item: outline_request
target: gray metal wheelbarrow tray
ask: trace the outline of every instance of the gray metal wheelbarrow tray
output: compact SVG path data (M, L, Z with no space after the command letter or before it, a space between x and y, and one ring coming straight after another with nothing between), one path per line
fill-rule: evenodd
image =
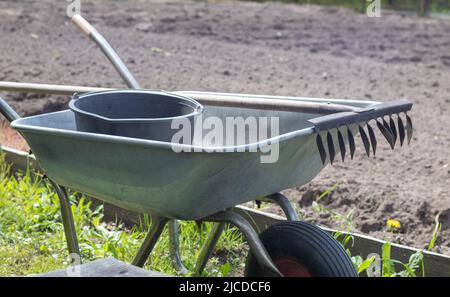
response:
M68 110L23 118L12 122L12 127L20 131L29 144L33 152L48 176L59 184L129 210L148 213L154 213L171 218L190 220L199 219L236 205L292 187L305 184L314 178L324 166L316 147L316 138L314 128L307 120L318 116L310 114L224 107L206 107L204 117L212 115L221 118L243 116L268 117L275 116L280 118L280 136L269 139L273 143L279 141L279 160L273 163L260 163L261 152L187 152L175 153L171 143L76 131L74 113ZM369 101L344 101L347 105L352 104L358 107L366 107L376 103ZM263 140L259 142L247 144L247 150L254 146L266 146L269 141Z

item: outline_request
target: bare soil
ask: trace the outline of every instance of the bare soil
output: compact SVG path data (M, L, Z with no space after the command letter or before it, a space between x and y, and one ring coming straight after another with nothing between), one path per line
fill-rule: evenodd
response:
M383 10L381 18L370 18L346 9L326 7L272 3L221 2L215 3L197 2L113 1L82 1L82 12L112 43L144 87L171 90L196 90L334 98L389 100L407 98L415 102L412 114L416 132L411 145L391 151L381 137L377 157L364 157L362 145L358 144L356 160L327 167L310 184L283 192L299 205L305 219L336 227L328 215L315 213L310 206L320 193L338 183L339 187L321 202L343 215L352 211L356 231L418 247L425 247L431 237L435 217L439 212L443 230L435 250L450 254L450 51L450 20L423 19ZM115 87L123 86L122 81L94 44L79 32L65 17L66 1L0 1L0 80L13 81ZM68 97L1 92L4 96L23 116L66 108ZM403 226L397 232L390 232L386 226L386 219L398 219Z

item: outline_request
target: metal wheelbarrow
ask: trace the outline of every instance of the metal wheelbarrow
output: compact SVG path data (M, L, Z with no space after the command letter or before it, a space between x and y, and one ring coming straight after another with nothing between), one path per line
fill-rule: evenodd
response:
M22 118L0 97L0 111L23 136L54 186L61 200L62 216L70 253L80 254L65 187L67 187L128 210L152 214L152 226L133 262L137 266L144 265L167 222L172 219L217 222L200 254L197 264L197 271L202 271L226 223L234 225L244 234L250 248L245 271L245 276L357 276L351 260L338 242L318 227L299 221L295 209L279 191L308 183L339 153L344 161L347 145L352 158L355 151L355 135L360 134L367 154L376 149L376 138L370 122L374 122L391 145L412 138L412 124L409 116L401 115L411 109L412 104L405 100L383 103L370 101L316 99L306 98L196 92L175 92L204 102L204 117L213 116L224 120L228 117L279 117L280 134L254 142L246 142L243 147L217 147L211 152L193 142L189 145L179 144L192 152L174 153L173 143L77 131L73 111L67 110ZM233 210L234 206L254 200L264 200L280 205L289 221L271 227L259 235L247 219ZM246 100L288 101L300 105L316 104L352 107L353 111L332 112L328 108L325 115L312 112L297 112L232 106L223 103L228 98ZM280 148L277 162L261 164L262 148L276 144ZM212 104L216 98L222 98L222 104ZM397 118L397 127L393 121L394 113Z

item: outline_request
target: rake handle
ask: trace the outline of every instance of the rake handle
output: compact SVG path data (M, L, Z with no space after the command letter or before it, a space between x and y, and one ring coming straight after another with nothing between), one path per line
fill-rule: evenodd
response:
M141 89L139 84L116 52L104 37L86 20L80 15L76 13L71 19L74 24L84 33L92 39L100 48L115 68L130 89Z
M74 24L84 33L88 36L93 32L97 30L79 14L75 14L71 19Z
M358 109L351 106L338 104L328 103L304 102L285 99L259 99L242 96L230 96L218 94L214 95L209 94L205 95L197 94L199 95L188 95L192 98L206 105L231 107L260 109L265 110L272 110L292 112L296 112L325 115L340 112L358 111Z
M178 92L176 91L172 93L187 96L205 105L260 109L265 110L287 111L294 112L302 112L321 115L340 112L360 110L358 108L348 105L332 103L323 103L309 102L285 99L255 98L247 95L233 95L217 93L209 93L205 94L194 92ZM102 88L79 86L56 85L48 84L23 83L11 82L0 82L0 90L15 92L22 92L39 93L61 95L71 95L76 92L80 94L84 93L114 90L113 88Z

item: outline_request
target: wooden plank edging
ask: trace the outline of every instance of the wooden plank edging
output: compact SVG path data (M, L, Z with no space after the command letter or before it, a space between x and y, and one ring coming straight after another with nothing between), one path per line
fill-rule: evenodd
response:
M365 259L370 254L381 254L382 248L386 241L365 235L351 232L342 232L340 233L351 235L354 240L353 246L349 247L349 249L353 255L359 255ZM434 277L450 277L450 256L424 250L421 250L424 256L424 264L425 276ZM242 206L238 206L234 208L239 211L243 216L250 215L254 222L253 224L263 230L275 224L285 220L285 218L281 216L252 209ZM410 247L394 243L391 243L391 258L406 263L408 262L410 256L420 250L420 249ZM321 226L320 226L324 230L334 234L337 230Z
M5 155L5 161L11 165L11 170L14 172L21 170L24 171L29 167L39 171L41 171L40 166L33 155L27 152L3 146L0 146L0 152L3 152Z

